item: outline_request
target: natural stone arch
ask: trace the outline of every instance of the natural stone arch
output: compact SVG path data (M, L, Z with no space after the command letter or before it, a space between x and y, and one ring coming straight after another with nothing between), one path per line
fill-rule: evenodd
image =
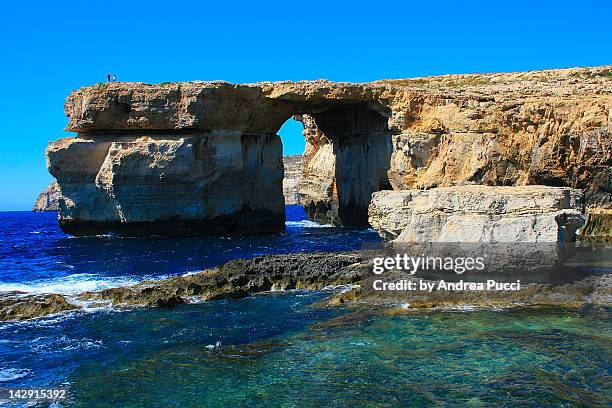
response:
M223 82L197 82L151 85L139 83L100 84L75 91L66 100L65 110L70 119L66 130L78 133L78 137L51 142L47 150L48 169L60 185L59 216L61 227L76 235L101 232L203 234L274 232L283 229L282 168L280 141L276 133L290 115L298 115L308 125L305 134L312 143L306 154L312 173L306 169L303 192L313 193L307 207L310 217L343 225L363 226L370 192L390 187L396 190L472 184L501 185L554 184L583 189L590 222L594 225L608 225L611 192L609 67L537 72L487 75L457 75L407 80L388 80L360 84L317 81L235 84Z
M373 192L390 188L388 173L392 151L391 142L391 134L387 124L387 118L365 104L340 104L318 112L299 115L298 119L304 124L307 143L304 159L304 176L299 190L303 204L310 218L320 222L330 222L340 226L355 227L367 227L367 209Z

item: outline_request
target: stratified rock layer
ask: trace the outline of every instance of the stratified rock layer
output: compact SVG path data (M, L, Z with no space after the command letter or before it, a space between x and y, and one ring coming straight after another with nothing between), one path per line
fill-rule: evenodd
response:
M58 179L63 195L59 207L61 226L75 234L111 229L144 229L162 225L162 232L181 230L196 233L242 232L263 232L283 229L281 151L276 132L293 115L304 123L307 142L299 191L301 201L312 219L348 226L366 226L371 193L382 190L422 189L466 184L567 186L584 190L587 209L612 209L612 142L610 136L612 96L612 70L606 67L478 75L458 75L356 84L321 81L285 82L236 85L223 82L198 82L152 85L137 83L112 83L83 88L69 95L65 107L69 119L68 130L80 133L75 142L64 140L51 144L47 153L50 171ZM610 222L599 220L597 226L607 226Z
M300 204L300 195L298 191L298 187L302 178L302 156L297 155L283 157L284 174L283 183L283 193L286 205L296 205Z
M53 181L48 187L39 194L33 207L33 211L58 211L59 200L61 195L61 192L57 181Z
M499 187L473 185L435 188L428 190L382 191L373 194L370 210L370 223L384 240L391 241L387 247L400 255L406 254L412 256L416 254L443 259L449 258L481 258L485 269L491 273L514 274L547 269L574 255L577 232L584 222L582 211L582 194L580 190L564 187L535 186Z
M231 234L273 232L284 229L284 205L281 187L283 174L280 139L275 135L250 135L237 132L212 132L206 135L189 134L181 135L147 135L116 136L108 140L93 139L84 137L67 138L50 144L47 150L50 171L62 186L62 198L59 203L60 223L65 232L77 235L116 232L128 235L155 234L170 235Z
M370 223L385 240L394 240L400 242L475 242L498 243L530 243L571 242L575 240L576 232L584 223L582 212L582 194L580 190L564 187L530 186L514 187L464 186L457 186L421 190L381 191L373 194L369 212Z

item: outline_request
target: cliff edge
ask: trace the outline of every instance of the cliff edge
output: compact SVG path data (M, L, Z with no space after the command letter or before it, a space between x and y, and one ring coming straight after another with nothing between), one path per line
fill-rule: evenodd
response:
M50 143L46 153L50 173L56 177L63 193L59 203L59 222L67 232L78 235L114 231L129 234L201 234L274 232L284 229L282 145L276 132L292 116L302 121L307 144L299 187L300 200L313 220L351 227L367 227L371 193L382 190L426 189L472 184L495 186L543 185L581 189L589 216L585 230L605 236L612 205L612 142L610 137L612 96L612 67L602 67L491 74L456 75L359 83L335 83L327 81L267 82L252 84L232 84L225 82L191 82L166 84L120 83L101 84L72 91L65 104L69 130L79 135Z

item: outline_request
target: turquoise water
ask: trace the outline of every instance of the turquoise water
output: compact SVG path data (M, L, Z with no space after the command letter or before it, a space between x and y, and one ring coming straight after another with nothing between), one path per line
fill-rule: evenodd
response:
M609 309L532 309L497 311L434 311L389 316L379 311L321 307L321 302L330 292L294 292L185 305L169 309L98 310L72 313L25 322L0 324L0 387L68 387L71 399L54 406L95 407L291 407L328 406L332 407L461 406L482 407L609 406L612 399L612 327ZM27 216L19 223L5 214L11 224L3 232L14 241L0 244L0 287L37 291L80 288L82 284L109 285L125 280L135 280L152 275L179 274L230 258L265 253L358 248L362 243L373 242L373 232L345 231L313 225L296 212L285 233L265 238L178 240L123 240L107 237L70 239L56 231L49 215Z
M383 407L406 406L604 406L611 401L612 328L608 311L595 309L581 310L539 309L463 312L437 311L388 316L355 310L319 308L317 302L326 294L318 292L295 292L183 306L166 310L140 309L124 312L91 313L45 324L17 324L11 330L39 351L47 349L49 361L60 344L64 366L50 376L64 379L55 383L67 385L73 393L69 406L85 407L146 406L190 407L277 406L293 407L312 406L362 406ZM40 340L59 330L63 334L52 342L41 345Z

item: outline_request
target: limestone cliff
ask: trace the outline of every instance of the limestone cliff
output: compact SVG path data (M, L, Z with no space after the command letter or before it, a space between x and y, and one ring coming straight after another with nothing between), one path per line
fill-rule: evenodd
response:
M298 191L298 187L302 178L302 156L300 155L283 156L284 175L283 182L283 193L286 206L287 205L295 205L300 204L300 195Z
M33 207L33 211L58 211L58 204L61 193L58 183L54 180L48 187L39 194Z
M283 194L286 205L296 205L300 204L300 196L298 190L298 186L302 178L302 155L283 156L284 175L283 182ZM33 211L58 211L58 204L60 193L59 186L55 180L48 187L39 194L33 207Z
M110 230L145 232L207 233L276 231L283 228L281 143L276 134L281 125L294 114L304 123L307 145L299 190L302 204L313 219L348 226L366 226L371 193L381 190L420 189L467 184L504 185L540 184L578 188L585 192L585 203L601 227L609 224L605 210L612 207L612 142L610 136L612 96L612 68L599 67L517 73L458 75L356 84L315 81L263 83L238 85L221 82L196 82L153 85L138 83L99 84L72 92L64 106L69 119L67 130L79 133L78 137L51 143L47 151L49 171L57 178L63 194L59 204L60 224L71 233L79 234Z
M254 233L278 231L284 227L284 204L281 185L283 172L280 139L275 135L252 135L234 131L217 131L206 135L190 134L121 135L102 139L81 135L51 143L47 150L50 172L57 178L62 190L59 206L60 223L65 231L72 234L97 234L110 231L130 235L150 234L171 235Z
M584 224L581 190L565 187L535 186L495 186L467 185L461 186L432 188L427 190L380 191L373 194L369 212L370 223L384 239L392 241L387 247L399 254L424 254L445 259L470 256L475 259L481 257L484 269L489 273L526 273L531 276L531 272L545 270L574 255L578 229Z
M369 211L369 221L384 239L400 242L429 242L544 243L571 242L576 239L576 233L584 222L582 211L582 194L580 190L564 187L533 186L513 187L471 186L442 187L424 190L382 191L374 193Z

